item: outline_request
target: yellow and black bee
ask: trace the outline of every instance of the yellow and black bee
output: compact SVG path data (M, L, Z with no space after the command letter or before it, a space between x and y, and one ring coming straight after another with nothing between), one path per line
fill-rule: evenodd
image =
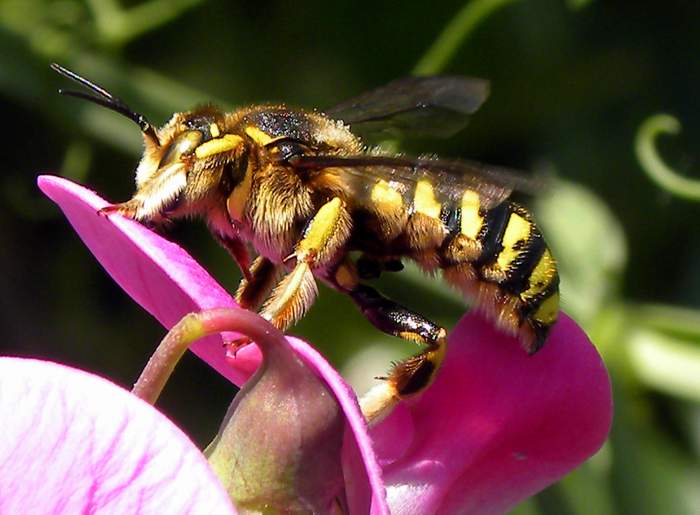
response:
M355 133L363 128L446 134L457 131L486 98L489 86L484 80L455 77L415 77L398 80L321 113L276 105L255 105L227 113L210 106L175 114L160 130L101 87L55 64L52 69L88 88L93 94L71 91L61 92L91 101L125 115L137 123L144 134L145 150L136 172L136 192L130 200L106 209L149 224L185 216L203 216L215 238L232 254L244 276L235 298L247 309L261 309L260 314L283 332L305 314L317 295L316 278L351 297L371 323L384 332L425 345L425 351L395 366L386 381L398 399L424 390L434 378L446 351L446 330L379 293L360 281L402 268L401 258L411 258L427 271L441 270L445 279L471 299L504 330L517 336L530 354L541 348L559 312L557 265L530 215L523 207L507 200L513 189L527 189L529 181L508 170L473 162L397 156L369 150ZM253 247L258 257L250 263L248 248Z

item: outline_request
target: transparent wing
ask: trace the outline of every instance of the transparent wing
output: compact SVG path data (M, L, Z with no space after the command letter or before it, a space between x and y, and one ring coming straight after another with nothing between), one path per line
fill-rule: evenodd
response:
M488 96L489 82L481 79L452 76L434 76L432 77L408 77L396 80L337 105L325 111L327 115L351 125L354 131L363 134L376 134L385 136L432 137L448 137L465 127L471 114L478 110Z
M448 198L459 201L465 189L476 191L480 195L483 206L487 208L505 200L514 190L530 194L543 190L542 181L524 175L514 170L471 161L374 155L341 156L325 155L295 156L288 162L297 169L306 170L336 169L365 181L369 185L380 179L397 182L410 187L423 178L430 180L436 193L442 198Z

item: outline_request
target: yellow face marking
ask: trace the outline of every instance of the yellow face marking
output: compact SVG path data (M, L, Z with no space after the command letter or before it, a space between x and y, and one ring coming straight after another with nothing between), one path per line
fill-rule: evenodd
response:
M250 126L245 129L246 134L258 144L264 146L271 142L274 139L258 128L254 126Z
M402 196L398 191L391 187L387 181L383 180L379 180L372 189L371 194L371 201L381 209L398 209L402 208L403 204Z
M242 180L239 184L235 186L227 200L227 210L231 219L238 221L243 221L246 203L250 194L252 182L252 171L250 167L248 167Z
M546 325L552 325L557 320L559 309L559 293L555 292L543 302L532 316L533 319Z
M337 196L321 207L311 221L304 237L298 245L296 252L296 256L298 260L305 260L308 256L317 254L323 248L337 228L337 224L341 214L342 202Z
M439 219L441 208L441 204L435 199L433 187L428 180L421 180L417 183L414 195L414 206L415 212L421 213L435 219Z
M208 157L217 154L233 150L243 143L243 139L239 136L227 134L220 138L208 141L198 146L195 151L196 157L200 159Z
M503 237L502 242L503 250L498 254L497 263L500 269L506 271L510 265L522 251L515 248L516 244L521 241L527 241L530 235L532 224L520 215L516 213L512 213L509 218Z
M483 216L479 215L480 202L478 193L471 190L466 190L463 195L461 206L461 233L471 239L475 241L483 225Z
M546 249L531 274L529 280L530 287L521 294L521 298L526 301L538 295L547 288L556 272L556 264L548 248Z
M213 123L209 125L209 130L212 137L213 138L218 138L220 135L220 131L218 125L215 123Z

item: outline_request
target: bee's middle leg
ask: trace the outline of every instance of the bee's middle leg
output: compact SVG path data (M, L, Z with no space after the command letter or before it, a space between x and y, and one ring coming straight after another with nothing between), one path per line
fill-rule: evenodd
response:
M336 256L349 237L351 225L351 218L342 200L336 197L324 204L307 224L302 238L297 245L294 252L289 258L296 258L296 265L274 289L269 299L264 305L260 314L280 330L284 331L299 320L311 306L318 292L313 272L327 266Z

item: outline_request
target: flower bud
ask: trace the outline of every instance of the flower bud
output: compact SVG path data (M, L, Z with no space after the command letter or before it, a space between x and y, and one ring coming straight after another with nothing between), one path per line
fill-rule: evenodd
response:
M257 342L262 348L263 361L257 372L245 385L233 401L217 436L207 450L209 461L231 496L239 511L274 513L278 511L328 513L343 489L343 477L341 455L345 426L345 419L334 395L318 377L294 352L281 335Z

